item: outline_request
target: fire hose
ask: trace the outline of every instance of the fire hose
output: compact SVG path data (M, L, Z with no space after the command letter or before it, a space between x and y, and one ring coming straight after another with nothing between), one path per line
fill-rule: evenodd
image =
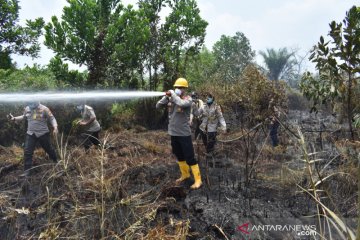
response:
M258 128L259 127L264 123L262 122L259 123L253 127L248 131L244 134L240 136L233 139L225 140L218 140L219 142L226 143L238 140L247 135Z

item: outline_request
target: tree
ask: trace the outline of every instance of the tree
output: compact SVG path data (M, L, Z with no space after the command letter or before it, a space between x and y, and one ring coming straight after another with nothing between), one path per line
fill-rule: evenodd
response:
M196 87L204 83L209 83L213 77L216 70L215 63L215 59L214 55L210 50L205 47L203 47L200 53L197 55L191 58L188 62L187 72L187 76L188 80L192 83L191 85L192 87Z
M87 65L89 72L87 86L111 86L131 88L145 87L144 73L155 73L154 79L150 79L150 89L156 89L158 85L158 72L163 75L166 80L171 81L178 76L186 74L185 67L187 58L181 58L182 55L187 56L197 54L204 40L206 22L200 18L198 9L194 0L179 1L175 0L158 0L140 1L138 10L134 10L131 5L124 7L119 0L67 0L70 5L64 8L61 22L54 16L51 22L46 25L45 44L56 52L61 59L70 61L76 64ZM168 6L172 11L167 18L161 26L159 14L163 6Z
M346 16L342 23L331 22L329 35L332 39L326 42L323 36L320 37L320 40L311 53L310 60L316 64L316 67L319 72L320 83L316 83L313 76L308 72L305 74L301 83L301 88L304 94L309 98L315 100L313 105L329 102L340 101L346 104L348 124L352 139L354 139L354 134L352 126L352 122L355 112L355 101L353 98L353 92L359 80L358 74L360 73L360 10L353 6L346 14ZM317 101L321 98L321 102Z
M0 0L0 68L10 68L12 67L10 54L17 54L29 56L33 57L37 57L39 52L40 48L38 41L38 37L41 35L44 22L42 18L38 18L33 21L29 20L26 21L26 25L27 26L23 27L18 24L19 18L19 8L18 0Z
M107 77L113 80L115 86L136 89L140 87L140 76L143 72L143 65L145 46L150 36L149 24L144 12L141 8L137 11L133 10L131 4L128 7L124 9L121 15L115 16L118 18L109 27L108 32L108 36L105 41L107 50L114 47L112 54L110 56L110 62L107 73Z
M186 77L186 68L190 57L198 54L204 42L206 30L208 23L201 18L199 9L195 0L184 0L182 1L174 0L169 1L169 6L171 9L171 13L166 18L165 22L160 30L160 54L161 58L160 62L163 67L163 72L165 79L163 83L163 88L168 89L172 87L174 79L175 79L181 76Z
M41 67L39 65L35 65L31 67L26 66L24 69L18 70L8 70L0 69L0 90L13 91L24 91L53 90L60 86L57 83L54 75L49 69Z
M121 86L123 79L118 76L128 75L128 66L133 68L136 64L139 50L144 43L142 39L146 37L147 27L146 22L139 21L139 13L133 9L131 5L124 7L119 0L67 0L70 5L63 8L62 22L54 15L51 21L45 27L46 32L45 39L45 45L55 51L60 58L70 61L76 64L87 66L89 73L87 85L92 87L112 85Z
M267 49L266 52L260 51L259 53L264 59L264 61L268 71L268 76L270 80L274 80L277 81L281 79L285 78L292 74L294 67L297 63L295 58L294 57L295 52L289 52L287 48L282 48L278 50L271 48L272 49Z
M166 0L139 0L139 8L143 11L145 19L147 19L150 32L150 35L146 42L144 46L144 50L141 58L143 59L142 66L142 87L144 88L145 85L144 74L146 71L148 75L149 90L157 90L159 83L159 74L161 58L160 47L160 30L161 26L160 17L160 13L164 6L166 8Z
M219 41L214 44L213 49L213 53L215 57L216 67L218 71L219 78L226 83L230 83L235 81L239 77L243 71L254 59L255 53L251 48L250 43L246 36L242 32L237 32L233 37L222 35Z
M87 75L87 73L82 73L76 70L69 70L68 64L64 63L63 62L59 57L55 56L55 57L51 59L49 64L48 65L49 70L54 74L59 86L70 87L79 87L83 85L86 79Z

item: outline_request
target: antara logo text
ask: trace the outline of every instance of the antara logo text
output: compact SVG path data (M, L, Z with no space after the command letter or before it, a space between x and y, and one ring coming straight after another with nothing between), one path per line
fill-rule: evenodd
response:
M283 225L270 225L272 224L266 225L253 225L249 222L247 222L237 227L237 230L244 234L245 235L249 236L252 232L259 231L266 231L271 232L269 231L286 232L293 232L298 236L316 236L316 225L287 225L289 224Z

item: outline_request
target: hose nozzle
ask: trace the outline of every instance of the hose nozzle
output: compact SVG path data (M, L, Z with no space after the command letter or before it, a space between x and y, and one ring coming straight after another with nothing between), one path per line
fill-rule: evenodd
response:
M12 114L10 113L7 115L5 116L9 119L7 120L12 120L14 118Z

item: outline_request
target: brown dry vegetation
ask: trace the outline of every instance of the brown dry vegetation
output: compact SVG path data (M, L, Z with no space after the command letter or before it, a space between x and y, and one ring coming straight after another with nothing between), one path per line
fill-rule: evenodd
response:
M308 194L300 192L298 186L310 189L310 177L302 160L301 144L283 129L280 135L282 146L274 149L270 147L266 128L259 128L241 139L224 143L220 140L235 139L248 131L244 129L234 129L228 136L220 135L216 155L212 158L204 158L202 143L195 142L196 156L200 163L204 185L200 190L189 191L191 180L178 186L174 184L179 172L174 158L171 154L168 134L163 131L125 130L102 133L102 140L111 145L109 149L92 149L88 154L75 145L65 146L65 142L59 138L58 144L62 160L55 165L48 160L42 150L37 150L34 156L34 173L27 179L19 178L22 171L22 149L16 146L1 148L0 239L210 239L239 239L244 236L236 228L247 221L279 219L286 219L291 222L306 216L321 214ZM319 194L323 203L340 216L353 219L357 216L356 203L357 173L354 169L354 161L339 150L340 155L333 159L330 148L325 148L326 154L319 153L310 155L315 158L326 158L324 164L312 165L314 181L323 180L317 187L325 191ZM263 239L278 239L286 235L264 235L255 232L252 237ZM317 136L309 134L306 138L314 143ZM336 145L344 146L341 140ZM324 231L323 236L327 237L329 233ZM338 151L332 144L333 151ZM290 234L286 239L293 239ZM334 173L333 177L324 179Z

